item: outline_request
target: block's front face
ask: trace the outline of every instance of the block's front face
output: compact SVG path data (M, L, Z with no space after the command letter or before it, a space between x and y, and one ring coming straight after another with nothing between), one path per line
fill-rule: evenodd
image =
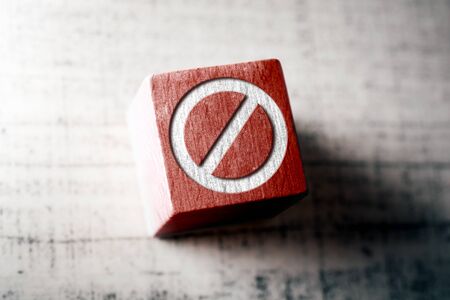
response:
M276 60L263 61L168 73L154 76L152 80L152 94L171 198L175 214L206 209L302 194L307 190L288 98L280 63Z

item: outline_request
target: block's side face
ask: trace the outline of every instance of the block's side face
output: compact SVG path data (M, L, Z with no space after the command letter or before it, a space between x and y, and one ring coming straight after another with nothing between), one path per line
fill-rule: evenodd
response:
M287 125L288 143L287 154L286 152L285 160L280 168L280 174L278 174L280 181L278 182L282 185L282 181L296 179L295 184L292 188L292 195L298 195L302 197L306 196L308 191L307 183L303 167L303 163L301 157L300 147L298 142L297 135L288 93L281 64L277 59L271 63L280 91L280 98L283 99L279 104Z
M306 184L290 106L283 75L280 63L276 60L267 60L240 64L206 68L155 75L152 80L153 86L152 90L156 116L167 173L170 190L175 213L179 213L249 202L267 200L276 198L280 201L294 195L303 195L306 191ZM261 185L249 190L237 193L220 192L207 188L185 172L174 154L170 136L172 116L176 110L180 109L180 105L193 90L200 85L218 80L219 79L234 79L251 84L263 90L273 101L280 110L285 123L285 135L287 139L287 144L284 156L275 173ZM239 133L235 140L244 145L245 141L239 140L241 134L247 138L249 144L255 146L248 148L239 145L233 149L233 144L224 157L224 165L235 169L230 169L228 173L218 168L215 175L230 176L234 181L241 170L238 156L246 153L240 149L253 149L258 152L263 133L267 131L270 136L270 130L258 130L262 128L247 128L250 130L243 129ZM184 143L194 143L199 142L185 137ZM215 118L214 114L206 114L204 118ZM253 170L246 166L244 171ZM266 138L269 144L271 136ZM204 134L209 134L207 127Z
M272 217L280 213L293 204L298 201L298 197L289 197L282 199L274 199L259 201L255 201L218 207L204 209L176 214L171 217L158 232L156 236L165 237L209 227L230 224L245 221L250 221L258 219Z
M161 226L169 219L172 214L172 205L170 200L168 184L163 159L162 150L157 128L154 107L151 97L151 85L150 78L146 78L139 89L131 105L127 115L127 119L136 166L141 199L143 204L145 218L149 234L154 235Z

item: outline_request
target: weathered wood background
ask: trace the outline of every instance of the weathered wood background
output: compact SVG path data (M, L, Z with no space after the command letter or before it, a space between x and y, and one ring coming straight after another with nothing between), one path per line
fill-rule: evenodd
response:
M450 3L446 1L228 1L1 1L0 11L0 299L450 299ZM125 111L144 76L148 73L277 57L283 62L311 191L308 198L273 220L215 230L199 235L171 240L147 239L125 122Z

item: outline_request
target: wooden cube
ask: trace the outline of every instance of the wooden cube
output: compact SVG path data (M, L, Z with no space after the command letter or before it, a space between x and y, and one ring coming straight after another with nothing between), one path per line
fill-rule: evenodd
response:
M128 119L133 149L137 166L140 189L150 235L165 236L223 223L275 215L306 194L307 189L288 96L280 63L275 59L188 70L161 74L145 79L129 110Z

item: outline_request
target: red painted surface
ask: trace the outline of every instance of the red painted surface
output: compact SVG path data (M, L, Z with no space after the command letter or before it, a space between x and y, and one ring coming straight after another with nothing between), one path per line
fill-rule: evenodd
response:
M139 93L134 102L147 107L137 109L135 103L130 111L129 119L135 153L147 153L150 159L137 159L138 170L148 170L140 172L141 189L145 202L150 202L146 209L154 210L149 214L155 221L150 225L152 233L160 236L173 234L221 223L226 223L238 220L271 215L280 211L302 197L306 192L306 185L290 106L281 67L276 59L231 65L196 69L155 75L150 82L145 82L141 89L151 90L152 98L146 93ZM186 93L199 84L217 78L234 78L247 81L263 89L276 103L282 112L287 126L288 140L287 152L281 165L276 173L264 184L250 191L234 194L230 194L212 191L200 185L189 177L179 166L172 152L169 133L171 117L177 105ZM247 122L213 174L222 178L239 178L255 172L266 160L272 148L273 130L270 122L262 107L258 107ZM189 154L199 166L243 99L243 94L226 92L206 97L190 113L185 128L185 141ZM132 133L137 130L140 134ZM155 130L159 134L155 137Z
M243 100L245 95L233 92L228 93L220 92L209 96L204 99L197 105L194 108L189 115L185 129L185 135L187 138L185 142L189 153L195 162L200 165L218 137L227 124L230 119Z
M268 117L262 108L258 106L247 122L230 148L225 155L221 162L213 173L213 175L222 178L239 178L250 175L261 167L268 157L272 149L272 143L273 137L272 127Z

